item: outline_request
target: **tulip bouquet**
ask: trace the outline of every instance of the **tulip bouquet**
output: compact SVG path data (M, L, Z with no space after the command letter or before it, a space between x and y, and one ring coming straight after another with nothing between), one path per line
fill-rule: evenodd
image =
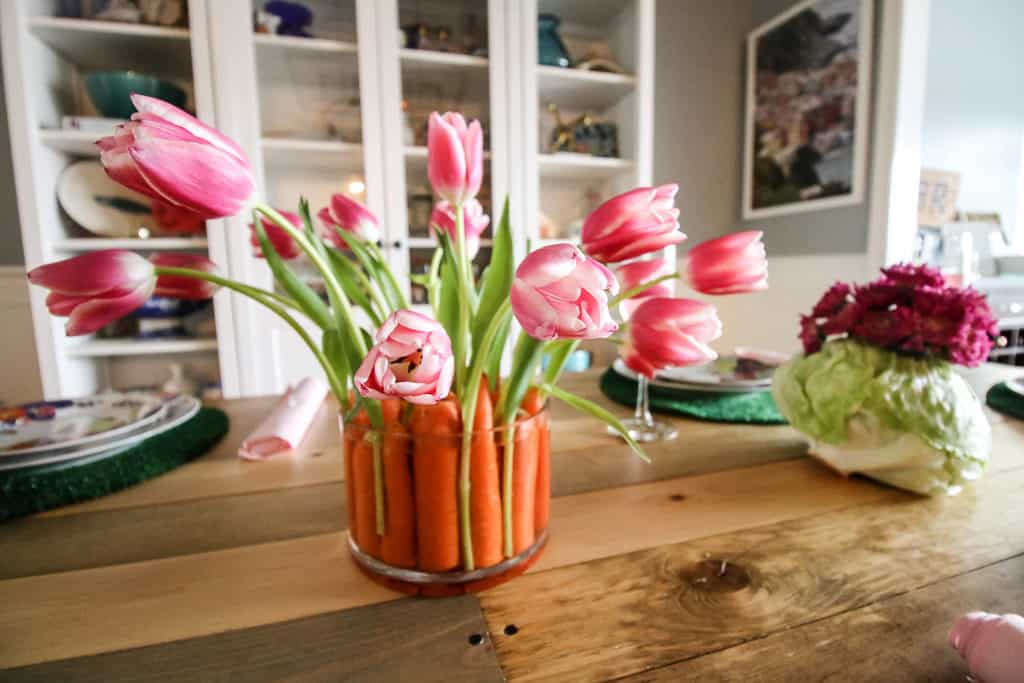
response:
M712 306L668 297L663 282L677 276L665 262L643 261L619 266L619 275L628 285L621 295L617 277L605 264L631 260L683 240L673 205L676 185L637 189L605 202L587 219L583 233L585 253L572 244L556 244L533 251L516 267L507 205L494 230L491 263L476 284L469 263L490 220L476 199L483 177L482 129L458 114L430 115L428 138L428 177L440 200L431 216L438 247L422 283L428 291L433 317L412 310L377 245L379 226L370 210L339 194L313 218L307 200L300 200L297 213L275 209L254 196L255 182L246 156L233 141L168 103L134 94L137 114L98 144L107 174L123 185L204 220L251 212L251 244L272 270L279 289L272 292L219 276L210 260L191 254L162 254L148 259L118 249L93 253L33 269L29 280L51 290L47 301L51 314L69 317L67 335L87 334L140 306L151 294L203 299L222 286L261 303L290 325L318 360L343 411L351 525L357 548L389 566L431 572L472 571L514 559L532 541L540 544L546 524L547 422L537 425L538 453L521 452L519 424L543 411L544 397L552 396L605 422L646 459L627 427L603 408L556 386L563 366L580 340L612 337L618 327L609 310L619 303L634 322L624 346L626 362L643 374L666 365L700 362L714 356L707 345L721 330ZM762 288L764 281L763 247L753 233L696 248L690 262L691 279L704 291L719 293ZM304 255L324 278L326 302L298 277L288 263ZM395 435L447 444L425 452L395 449ZM513 317L522 328L512 352L509 374L501 376L502 359L513 331ZM301 314L323 331L318 341L298 322ZM551 359L543 373L538 372L544 355ZM537 510L522 510L526 498Z

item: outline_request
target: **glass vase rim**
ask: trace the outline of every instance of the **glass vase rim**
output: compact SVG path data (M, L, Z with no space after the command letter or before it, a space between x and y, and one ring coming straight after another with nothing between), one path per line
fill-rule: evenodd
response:
M517 418L512 424L513 428L532 423L540 417L549 414L549 402L546 398L540 411L534 414ZM414 435L407 431L393 431L388 429L380 430L374 429L370 424L356 424L360 427L364 428L366 432L384 435L400 435L412 438ZM470 434L503 434L509 426L503 423L486 430L472 430ZM462 436L465 432L461 430L451 435L443 434L425 434L420 438L439 438L453 436ZM338 410L339 425L344 429L348 423L344 416L344 411ZM524 412L521 408L520 413Z

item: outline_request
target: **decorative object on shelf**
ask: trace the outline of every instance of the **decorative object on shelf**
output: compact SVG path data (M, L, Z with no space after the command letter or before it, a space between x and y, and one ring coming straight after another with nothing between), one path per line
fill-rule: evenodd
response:
M444 52L459 52L451 40L451 32L449 27L441 25L432 26L419 22L401 27L405 37L405 47L409 49L417 49Z
M980 401L953 365L976 366L985 360L999 329L983 295L970 288L947 287L937 269L902 264L882 269L882 278L862 287L836 282L800 322L804 353L777 370L773 385L774 399L791 424L808 438L811 453L843 475L855 472L923 495L954 494L985 470L991 449L991 429Z
M556 15L548 13L538 15L538 64L567 68L572 64L570 55L558 32L558 28L561 22L560 18Z
M109 178L100 162L92 160L77 161L63 170L57 182L57 198L61 207L76 224L93 234L104 237L139 237L141 231L146 237L157 230L157 223L151 214L151 199L125 187Z
M548 152L565 152L587 154L594 156L615 158L619 157L617 127L615 123L598 121L592 115L585 113L568 123L563 122L557 105L549 103L547 108L554 118L555 125L550 137Z
M408 198L409 232L410 236L427 237L430 233L430 221L434 203L433 196L428 187L421 185L414 187Z
M799 3L751 33L747 40L746 107L742 215L748 219L816 210L861 203L864 199L872 42L872 3L868 0L809 0Z
M170 396L186 395L191 396L195 395L197 388L197 383L188 373L186 367L181 363L172 363L167 366L169 377L161 386L161 390L163 394Z
M960 192L961 176L960 172L923 168L920 175L918 203L918 225L923 226L929 226L938 228L956 219L957 205Z
M86 90L93 105L104 117L119 119L129 119L137 111L130 98L134 93L156 98L169 102L179 108L184 108L187 98L185 91L172 83L152 76L131 71L105 71L88 73L85 77Z
M186 0L137 0L141 13L141 19L143 23L154 25L172 27L187 25L187 5Z
M276 35L281 22L281 18L274 14L260 10L254 11L254 33Z
M96 20L120 22L125 23L141 23L142 13L136 4L130 0L107 0L105 6L94 13L91 18Z
M625 73L625 69L613 58L609 45L605 42L596 42L591 44L586 54L578 62L575 67L581 70L610 73L621 74Z
M313 37L309 30L313 20L313 12L303 4L286 0L271 0L264 4L263 12L277 17L279 21L276 27L275 34L300 37Z

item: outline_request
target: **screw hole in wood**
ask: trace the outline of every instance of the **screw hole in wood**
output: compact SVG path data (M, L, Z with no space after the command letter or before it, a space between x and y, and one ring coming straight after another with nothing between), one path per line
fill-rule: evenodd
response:
M480 633L475 633L468 636L468 641L471 646L477 646L483 643L484 637Z

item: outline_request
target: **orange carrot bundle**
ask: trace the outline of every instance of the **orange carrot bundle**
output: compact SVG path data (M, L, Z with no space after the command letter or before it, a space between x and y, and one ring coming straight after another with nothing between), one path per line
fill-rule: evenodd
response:
M355 539L361 550L380 560L380 537L377 533L374 486L373 447L366 429L358 430L353 449L352 470L354 482L355 518Z
M452 396L434 405L414 405L409 428L413 438L413 459L415 502L417 522L418 562L420 569L427 571L447 571L459 567L460 558L457 483L461 425L458 405Z
M535 541L536 490L539 456L540 436L538 420L527 418L517 424L514 444L512 488L512 510L513 550L517 554L527 549ZM537 388L531 388L524 398L522 406L531 417L543 407L543 399Z
M407 568L416 568L416 517L412 473L410 458L411 442L406 429L401 422L402 401L393 398L381 402L384 421L384 441L382 447L382 456L384 473L386 524L386 533L381 540L381 558L391 565Z
M502 562L502 523L498 453L493 431L493 408L491 396L485 378L479 388L476 412L472 428L473 432L471 451L471 486L470 509L474 562L479 569Z

